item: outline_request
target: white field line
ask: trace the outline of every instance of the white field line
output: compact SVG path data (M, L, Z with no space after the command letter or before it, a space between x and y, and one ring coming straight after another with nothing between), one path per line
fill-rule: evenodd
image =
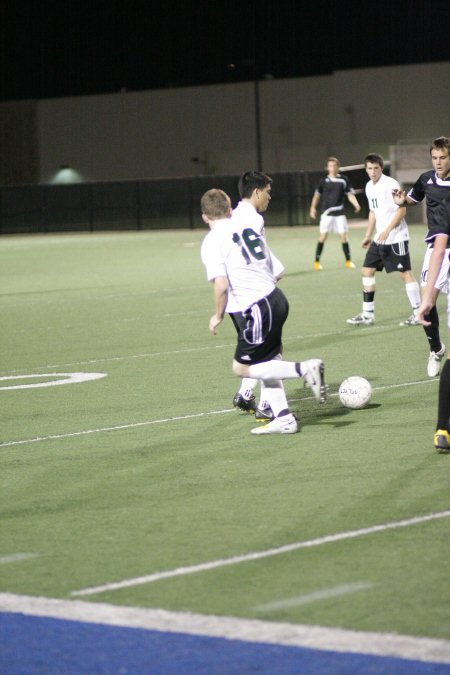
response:
M272 601L271 602L255 606L254 611L268 612L281 610L311 604L316 602L354 593L372 588L374 584L367 582L353 582L355 583L346 584L309 593L298 596Z
M177 416L166 418L126 424L109 427L96 428L75 432L51 435L29 439L19 440L0 443L0 448L45 441L52 440L75 437L92 434L99 433L116 431L165 423L174 421L185 420L213 415L232 412L235 408L215 411L203 412L181 416Z
M340 652L348 652L379 656L392 657L436 663L450 663L450 642L445 640L387 633L365 632L298 624L282 623L163 610L112 605L104 603L91 603L84 601L55 599L39 597L22 596L0 592L0 612L12 613L105 625L226 639L257 643L282 645Z
M13 446L48 441L94 434L99 433L111 432L172 422L183 420L189 420L213 415L226 414L235 411L235 408L196 413L153 420L149 420L133 423L129 423L108 427L102 427L79 431L35 437L30 439L17 440L0 442L0 449ZM429 378L426 380L421 380L373 387L373 391L380 391L390 389L412 386L434 382L435 378ZM301 400L308 400L314 397L310 396L303 398L290 398L291 403ZM328 395L330 397L338 396L337 392Z
M116 356L65 363L53 364L46 364L42 366L35 366L35 370L51 368L61 368L82 366L103 363L123 361L148 358L165 357L181 355L192 353L228 348L232 349L236 346L235 343L226 343L224 344L214 344L198 347L168 351L149 352ZM367 335L375 331L392 330L393 326L383 326L375 325L370 327L370 331L367 331L363 328L361 332L358 328L349 328L338 331L331 331L312 334L283 337L283 343L293 342L299 340L306 340L315 339L332 335L335 336L345 334L352 331ZM7 375L24 372L25 369L16 369L0 374Z
M164 579L213 570L227 566L253 561L284 554L299 550L350 539L423 523L437 519L445 518L450 516L450 510L392 522L340 533L320 537L316 539L288 544L279 547L206 562L190 566L186 566L133 578L78 590L72 592L70 596L81 596L96 595L106 592L157 582Z
M50 381L38 382L28 384L0 386L0 390L13 390L33 388L38 388L79 383L100 379L106 377L107 373L79 372L74 372L70 373L46 373L23 375L18 375L0 376L0 382L13 380L26 379L53 378Z
M0 564L8 564L13 563L20 562L38 557L40 554L30 553L16 553L9 555L0 557Z

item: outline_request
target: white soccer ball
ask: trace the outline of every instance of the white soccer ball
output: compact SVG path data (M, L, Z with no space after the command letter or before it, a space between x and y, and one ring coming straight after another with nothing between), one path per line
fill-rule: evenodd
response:
M366 406L370 401L372 393L372 387L368 380L360 376L352 376L345 379L341 384L339 388L339 398L341 402L345 407L353 409L360 409Z

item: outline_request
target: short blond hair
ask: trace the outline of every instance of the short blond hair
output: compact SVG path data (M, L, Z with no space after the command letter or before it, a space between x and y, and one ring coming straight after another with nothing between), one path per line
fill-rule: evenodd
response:
M203 194L200 204L202 213L210 219L215 220L228 217L231 206L231 201L228 195L222 189L213 188Z

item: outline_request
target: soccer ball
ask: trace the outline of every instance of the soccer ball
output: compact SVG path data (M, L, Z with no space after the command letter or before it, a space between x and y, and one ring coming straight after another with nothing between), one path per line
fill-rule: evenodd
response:
M371 399L372 391L371 385L368 380L360 376L352 376L345 379L341 384L339 388L339 398L341 402L345 407L353 409L360 409L366 406Z

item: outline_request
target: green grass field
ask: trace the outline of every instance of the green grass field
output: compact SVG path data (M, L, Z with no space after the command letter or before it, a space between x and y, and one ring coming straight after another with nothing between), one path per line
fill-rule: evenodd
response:
M318 228L269 228L268 241L287 269L281 285L291 304L285 331L285 359L324 358L330 391L328 403L319 407L301 381L286 381L286 391L301 424L298 435L259 437L251 436L252 418L232 410L231 401L239 383L230 371L235 338L231 321L226 320L214 338L207 329L214 302L198 252L205 230L10 237L1 238L1 387L51 381L55 373L96 372L108 375L102 379L70 385L0 390L1 512L0 556L30 554L30 558L1 566L0 592L70 599L78 591L169 570L221 560L441 512L449 508L449 456L436 454L432 444L439 382L426 375L427 345L422 327L405 328L399 325L411 312L400 276L377 274L376 325L367 327L348 326L344 320L361 310L360 270L346 270L338 238L330 236L322 258L323 272L311 270ZM450 639L448 580L450 518L444 517L245 561L121 588L97 591L85 599L116 604ZM336 393L341 380L354 373L369 378L374 390L371 406L358 412L342 408ZM411 227L414 274L420 275L425 227ZM355 264L363 263L362 230L352 229L350 241ZM442 334L446 342L445 310L441 303Z

